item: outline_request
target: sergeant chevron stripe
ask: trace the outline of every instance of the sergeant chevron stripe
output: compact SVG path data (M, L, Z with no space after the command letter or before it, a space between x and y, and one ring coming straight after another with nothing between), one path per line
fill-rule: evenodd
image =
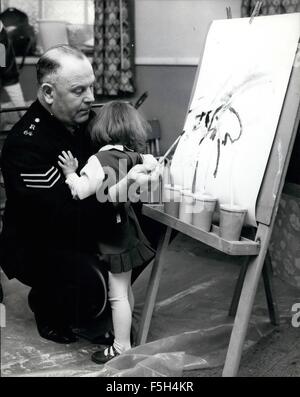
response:
M54 186L56 182L60 179L61 175L56 167L52 166L47 172L43 173L21 173L21 176L26 186L26 187L37 188L50 188Z
M56 169L53 165L46 173L42 173L38 174L34 173L21 173L22 178L23 177L26 176L33 177L37 176L38 177L44 177L48 175L49 173L55 169Z

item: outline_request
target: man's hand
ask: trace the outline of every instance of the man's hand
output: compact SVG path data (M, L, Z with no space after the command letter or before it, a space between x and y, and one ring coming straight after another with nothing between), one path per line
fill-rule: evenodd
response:
M70 151L67 152L63 151L61 155L58 156L60 160L61 161L58 161L59 166L61 167L63 172L66 178L69 174L73 173L77 170L78 166L78 161L76 157L75 159Z
M158 166L158 162L156 162L156 167L150 166L149 168L149 164L138 164L133 167L128 173L128 182L131 183L135 183L139 185L142 191L148 189L149 184L151 183L152 189L158 182L158 181L160 173L160 167Z
M152 171L157 167L158 163L158 162L153 155L149 154L144 154L142 155L143 161L143 165L145 165L148 170L148 171Z
M136 183L141 186L147 183L148 183L150 172L145 164L138 164L129 170L128 175L128 180L129 184L134 183Z
M159 183L159 177L161 173L162 168L158 166L151 172L148 166L144 164L137 164L128 172L127 176L122 179L115 185L109 188L109 193L111 201L116 203L129 201L133 202L137 202L140 198L140 194L145 191L150 190L156 190Z

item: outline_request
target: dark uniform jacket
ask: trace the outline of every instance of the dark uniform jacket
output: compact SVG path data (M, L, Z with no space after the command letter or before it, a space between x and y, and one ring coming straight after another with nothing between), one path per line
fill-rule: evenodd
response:
M86 125L81 126L72 134L36 100L31 106L25 115L13 128L6 139L2 152L1 163L7 198L3 224L3 230L0 239L0 264L9 278L18 277L26 272L26 263L32 260L39 261L42 267L43 259L49 250L69 249L90 252L94 250L95 229L101 226L100 212L101 207L94 196L81 201L74 200L67 185L63 174L57 163L59 154L64 150L70 150L79 160L79 171L93 151L89 137L86 131Z

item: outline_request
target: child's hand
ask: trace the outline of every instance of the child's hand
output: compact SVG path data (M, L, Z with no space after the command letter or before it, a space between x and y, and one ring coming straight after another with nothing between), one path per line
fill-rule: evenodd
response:
M142 155L143 159L143 163L147 169L149 171L153 171L156 167L158 164L158 162L153 155L149 154L144 154Z
M64 151L61 153L63 154L58 156L60 160L61 161L58 161L59 166L61 167L63 172L66 178L69 174L70 174L76 171L78 167L78 161L76 157L75 159L70 151L66 152Z

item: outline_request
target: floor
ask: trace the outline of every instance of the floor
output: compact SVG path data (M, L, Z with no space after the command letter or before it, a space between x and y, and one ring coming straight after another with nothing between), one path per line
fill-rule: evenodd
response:
M291 327L290 323L286 322L280 325L280 328L263 338L246 352L242 359L238 376L241 377L300 377L300 329ZM222 367L212 369L188 371L183 371L183 376L194 377L217 377L222 376Z
M233 321L227 314L241 258L224 255L185 236L179 234L171 244L167 255L151 325L147 344L133 348L126 356L114 360L107 366L95 365L90 359L90 355L100 347L81 337L78 342L68 345L60 345L40 338L36 330L33 316L27 305L28 288L15 280L8 281L2 273L1 278L5 294L6 324L1 333L1 376L6 377L16 376L23 377L74 377L119 376L172 376L211 377L221 376L227 347ZM300 301L300 290L275 277L274 281L281 319L281 327L270 326L263 287L259 285L240 367L239 376L300 376L300 329L292 326L292 305ZM151 268L145 270L134 286L136 301L133 326L137 328L144 300L145 287ZM141 357L146 360L141 362Z

